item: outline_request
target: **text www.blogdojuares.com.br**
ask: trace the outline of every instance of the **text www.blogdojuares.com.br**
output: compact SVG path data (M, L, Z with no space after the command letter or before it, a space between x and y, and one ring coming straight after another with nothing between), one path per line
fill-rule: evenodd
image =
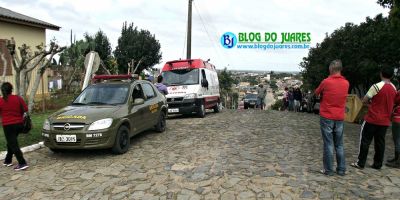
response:
M310 48L310 44L282 44L272 43L268 44L256 43L254 44L237 44L236 48L237 47L239 49L246 49L265 50L279 50L296 49L308 49Z

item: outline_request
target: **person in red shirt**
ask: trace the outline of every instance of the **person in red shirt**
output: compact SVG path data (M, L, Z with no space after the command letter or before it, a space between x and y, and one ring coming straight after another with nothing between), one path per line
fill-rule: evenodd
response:
M333 175L333 147L335 147L337 162L336 174L341 175L345 175L346 170L343 140L343 122L345 114L345 107L349 86L349 82L341 75L342 63L340 60L335 60L330 63L329 70L330 76L322 81L314 93L318 96L322 96L320 103L320 124L323 141L323 163L324 169L320 172L326 175Z
M366 162L370 143L371 143L374 138L374 148L375 150L374 161L371 167L375 169L380 169L382 166L385 148L385 137L387 128L390 126L391 120L391 116L396 95L396 88L390 81L393 75L393 68L385 67L381 69L380 77L382 81L371 86L371 87L363 99L363 103L368 104L368 110L361 128L358 160L350 165L359 169L364 169Z
M15 155L19 164L13 168L16 170L23 170L29 167L26 162L20 149L17 138L22 129L23 117L23 113L27 111L27 106L24 101L21 97L16 95L12 95L13 86L8 82L6 82L1 85L2 98L0 98L0 114L2 118L2 124L7 144L7 153L3 165L6 166L12 166L12 159L13 155Z
M394 144L395 150L394 158L388 160L386 164L388 167L400 168L400 90L396 93L395 104L393 111L392 118L392 136Z

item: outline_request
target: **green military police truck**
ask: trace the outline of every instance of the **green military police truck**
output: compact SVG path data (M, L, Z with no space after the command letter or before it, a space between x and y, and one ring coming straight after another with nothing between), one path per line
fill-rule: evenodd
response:
M113 153L120 154L125 153L129 148L131 137L141 132L152 128L159 132L164 132L166 128L166 117L167 109L165 96L158 91L151 82L143 80L134 80L131 75L102 75L100 76L95 76L93 80L95 83L90 85L82 91L80 95L68 106L52 114L45 121L43 125L42 134L45 146L56 152L66 149L102 149L111 148Z

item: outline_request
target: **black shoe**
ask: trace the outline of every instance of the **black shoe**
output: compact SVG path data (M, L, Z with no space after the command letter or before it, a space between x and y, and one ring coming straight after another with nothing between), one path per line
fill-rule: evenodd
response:
M374 169L379 170L381 169L381 166L377 166L373 164L374 165L369 166Z
M386 163L386 166L393 168L400 168L400 160L398 160L394 162L390 162Z
M398 152L395 152L395 157L391 159L390 159L386 161L390 163L394 162L399 159L399 155L400 156Z
M386 160L388 161L386 162L391 163L397 160L394 158L391 159Z
M337 174L340 176L345 176L346 173L344 172L339 172L338 170Z

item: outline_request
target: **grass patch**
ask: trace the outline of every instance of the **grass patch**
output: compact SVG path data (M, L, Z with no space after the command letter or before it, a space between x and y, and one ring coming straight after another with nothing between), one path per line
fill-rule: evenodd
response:
M50 99L46 100L46 113L40 112L44 109L40 106L43 105L41 101L35 102L35 107L33 108L33 112L31 116L33 127L29 134L20 134L18 138L19 145L21 148L25 146L31 145L42 141L41 133L44 120L51 114L61 108L71 103L71 101L75 98L76 94L64 94L60 91L59 93L52 95ZM3 129L0 125L0 151L4 151L8 148L6 146L6 141Z
M33 127L29 134L20 134L18 138L18 141L21 148L25 146L26 146L40 142L42 139L41 133L44 120L54 111L50 111L52 112L40 113L35 113L31 115L31 116ZM1 126L0 128L0 151L5 151L6 149L6 140L4 134L3 128Z

